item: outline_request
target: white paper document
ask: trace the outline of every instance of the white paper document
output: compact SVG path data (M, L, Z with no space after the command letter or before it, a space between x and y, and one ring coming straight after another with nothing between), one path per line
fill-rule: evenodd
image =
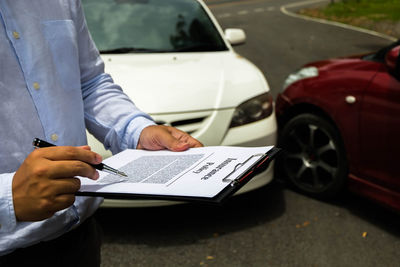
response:
M212 198L220 192L234 180L239 177L261 159L273 146L263 147L241 147L215 146L211 147L192 148L183 152L173 152L164 150L160 151L151 151L128 149L105 160L104 163L127 174L128 177L122 177L100 171L100 178L96 181L85 178L81 178L81 192L111 193L120 194L133 194L179 196L205 197Z

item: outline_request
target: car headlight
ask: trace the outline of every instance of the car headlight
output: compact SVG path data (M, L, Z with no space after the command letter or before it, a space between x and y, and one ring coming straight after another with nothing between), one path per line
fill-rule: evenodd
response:
M241 104L235 109L233 117L230 126L230 128L239 126L243 125L263 119L271 115L273 110L273 99L269 92L264 94L260 95L249 100Z
M312 66L308 67L306 67L302 68L298 71L289 75L285 81L283 85L283 90L285 90L289 85L293 84L293 83L306 78L309 78L318 76L318 70L316 67Z

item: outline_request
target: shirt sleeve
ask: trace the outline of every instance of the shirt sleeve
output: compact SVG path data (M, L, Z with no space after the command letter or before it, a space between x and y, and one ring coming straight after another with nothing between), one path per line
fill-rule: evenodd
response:
M0 234L2 233L9 232L15 229L16 225L16 220L13 203L12 192L12 180L15 173L5 173L0 175Z
M75 17L75 21L78 39L79 60L80 64L82 91L84 104L85 120L87 130L103 143L106 149L110 149L114 154L128 148L136 148L141 131L146 127L155 124L150 116L137 108L136 106L122 90L122 88L114 82L110 75L104 72L104 64L88 30L82 9L81 2L78 0Z
M12 181L15 173L2 173L0 176L0 256L7 254L18 248L28 247L41 241L51 240L74 228L94 213L102 203L103 199L98 197L76 197L74 205L57 212L51 217L44 220L33 222L17 222L14 209L12 191Z
M47 241L58 237L72 229L78 225L95 212L103 200L102 198L88 197L76 197L75 204L66 209L57 212L51 217L42 221L30 222L19 222L15 223L15 215L14 218L14 222L11 222L10 229L6 229L6 227L0 231L0 256L7 254L18 248L24 248L38 243L42 241ZM4 212L2 208L1 212ZM1 221L3 217L0 217Z

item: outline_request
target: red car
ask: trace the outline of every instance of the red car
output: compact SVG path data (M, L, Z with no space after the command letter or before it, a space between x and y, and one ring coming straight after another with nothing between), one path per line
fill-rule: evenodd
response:
M298 190L318 198L325 198L335 196L347 187L354 192L368 197L394 209L400 210L400 56L400 40L372 54L309 63L295 73L290 75L285 82L284 91L277 96L276 110L279 126L279 137L278 144L284 152L278 161L276 167L279 177L284 177Z

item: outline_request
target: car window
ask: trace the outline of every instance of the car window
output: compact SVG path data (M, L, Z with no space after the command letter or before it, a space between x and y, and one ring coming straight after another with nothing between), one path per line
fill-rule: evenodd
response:
M215 51L228 50L221 36L203 8L197 1L193 0L82 0L88 27L95 42L99 50L103 53L155 52L168 52Z

